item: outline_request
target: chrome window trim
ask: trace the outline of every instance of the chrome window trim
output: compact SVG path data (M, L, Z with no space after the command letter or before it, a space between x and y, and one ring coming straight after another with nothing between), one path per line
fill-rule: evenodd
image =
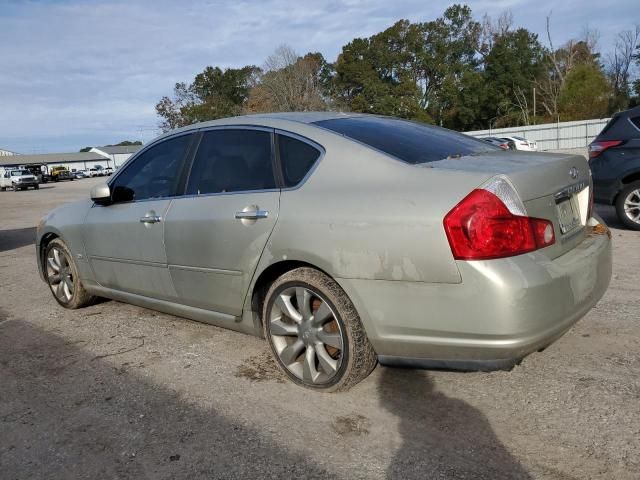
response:
M295 186L269 189L247 190L228 192L221 192L201 194L186 194L186 188L191 174L191 170L195 156L191 159L192 163L189 168L185 186L185 192L179 195L141 199L128 202L119 202L119 204L130 204L154 201L171 200L185 198L196 198L227 195L247 194L270 193L283 191L296 191L304 185L326 155L326 149L319 143L302 135L289 131L276 128L250 124L217 125L191 129L157 139L146 145L128 159L108 181L107 185L111 188L117 179L133 161L149 149L164 142L186 135L194 135L215 130L257 130L290 137L308 144L319 152L319 156L304 177ZM279 155L276 161L281 164ZM93 206L103 207L94 203Z
M251 194L270 193L279 192L282 190L279 188L275 188L271 189L249 190L226 192L220 192L200 194L185 194L180 196L174 197L170 197L175 199L192 198L201 198L213 196L223 196L241 194Z

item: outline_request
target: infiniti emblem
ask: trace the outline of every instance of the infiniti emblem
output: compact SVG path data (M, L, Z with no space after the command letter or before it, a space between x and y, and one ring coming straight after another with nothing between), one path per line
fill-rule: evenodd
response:
M571 167L570 171L569 169L569 174L572 179L577 179L579 175L578 169L575 167Z

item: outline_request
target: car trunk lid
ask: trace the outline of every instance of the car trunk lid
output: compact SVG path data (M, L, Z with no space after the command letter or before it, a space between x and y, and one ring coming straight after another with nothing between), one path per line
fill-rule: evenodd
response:
M584 157L577 155L506 152L497 152L488 154L451 158L426 164L425 167L479 173L484 177L501 175L507 178L513 185L523 202L528 216L547 219L553 222L557 242L544 250L552 259L569 251L584 238L589 207L590 183L590 173L587 161Z

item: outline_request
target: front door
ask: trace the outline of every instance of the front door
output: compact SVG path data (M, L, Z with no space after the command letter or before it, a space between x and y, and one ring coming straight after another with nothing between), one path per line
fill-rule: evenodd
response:
M164 243L165 219L172 199L181 188L180 180L191 135L183 135L165 140L144 151L125 167L110 183L113 203L107 206L94 205L86 218L83 231L86 252L98 283L104 287L150 297L171 300L176 298L168 269Z
M275 181L272 155L271 132L264 129L225 129L204 131L190 174L185 197L175 199L169 209L164 227L167 260L175 289L181 303L232 315L241 315L244 297L260 257L277 219L280 193Z

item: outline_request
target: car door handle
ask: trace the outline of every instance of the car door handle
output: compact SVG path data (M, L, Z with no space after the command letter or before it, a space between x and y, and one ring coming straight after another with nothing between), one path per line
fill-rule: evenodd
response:
M252 220L263 219L268 217L269 212L265 210L256 210L252 211L241 211L235 213L235 218L242 220Z
M140 223L149 224L154 224L159 222L163 219L159 216L153 215L150 216L145 216L140 218Z

